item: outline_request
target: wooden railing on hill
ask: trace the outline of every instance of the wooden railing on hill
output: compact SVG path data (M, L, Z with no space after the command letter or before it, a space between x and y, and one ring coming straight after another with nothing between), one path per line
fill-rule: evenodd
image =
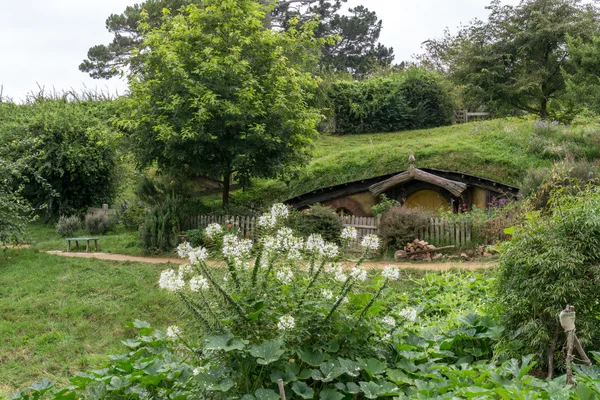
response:
M432 218L428 227L421 231L419 239L425 240L434 245L439 246L454 245L459 248L466 247L471 244L472 236L472 225L470 221L462 220L453 220L446 218ZM239 229L241 234L245 237L254 238L257 227L258 218L254 217L224 216L197 216L189 218L188 229L202 229L212 223L218 223L224 226L230 224ZM373 234L378 235L381 217L372 217L340 216L343 227L353 227L357 229L358 235L358 240L350 245L352 248L356 248L363 237Z

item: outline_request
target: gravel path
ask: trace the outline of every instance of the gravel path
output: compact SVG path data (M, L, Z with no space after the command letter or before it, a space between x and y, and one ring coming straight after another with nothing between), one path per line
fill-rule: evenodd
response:
M406 269L413 269L435 271L443 271L455 268L470 270L475 270L494 267L496 262L472 262L458 261L456 262L416 263L374 262L365 262L362 266L368 269L382 269L388 265L394 265ZM159 264L169 263L178 264L186 264L188 260L171 257L146 257L134 256L106 253L89 253L75 252L49 251L46 253L65 257L88 258L115 261L124 261ZM213 261L209 261L209 265L219 265L221 262ZM347 263L351 266L351 261Z

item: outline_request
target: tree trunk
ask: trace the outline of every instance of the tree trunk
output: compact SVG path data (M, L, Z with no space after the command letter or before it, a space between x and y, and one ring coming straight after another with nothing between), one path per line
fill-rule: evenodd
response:
M543 97L545 98L542 98L541 103L540 116L543 120L547 119L548 114L547 111L547 98Z
M231 173L229 170L227 173L223 175L223 189L222 206L224 209L228 208L229 204L230 180L231 182Z

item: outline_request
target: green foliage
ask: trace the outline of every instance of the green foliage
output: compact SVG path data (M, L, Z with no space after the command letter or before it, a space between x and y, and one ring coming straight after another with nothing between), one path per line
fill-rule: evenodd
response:
M86 214L85 219L85 227L88 234L95 235L102 235L108 232L111 227L108 215L100 213L95 214Z
M81 229L81 220L78 215L73 215L68 217L64 216L60 217L56 225L56 231L59 235L64 237L71 236L79 230Z
M340 233L343 227L339 217L331 207L321 205L317 204L312 206L307 210L300 213L295 221L291 225L294 230L302 237L308 237L313 234L319 234L327 241L336 243L340 243Z
M131 95L127 102L129 108L119 124L125 130L138 163L145 166L157 165L161 169L191 176L223 177L223 207L228 206L230 181L233 175L239 182L246 182L252 177L283 177L308 162L310 144L317 134L316 128L320 113L310 105L319 80L314 75L320 42L312 36L313 23L306 23L300 28L278 31L264 29L265 9L254 0L205 0L201 6L191 5L175 16L166 11L161 25L157 28L148 17L138 24L146 39L135 51L143 58L143 64L131 71L129 79Z
M33 207L21 196L22 186L15 189L14 182L23 182L23 177L22 172L25 168L23 164L25 160L21 160L16 163L0 159L0 243L5 245L24 242L26 238L25 231L27 224L33 220Z
M551 168L541 170L537 173L543 175L545 179L536 187L531 187L532 192L525 191L524 195L528 194L534 208L541 210L547 210L550 206L549 202L554 192L562 190L572 194L577 194L584 190L588 185L595 185L600 184L600 172L598 166L594 163L583 161L578 162L565 162L556 164Z
M301 23L310 22L317 18L320 23L314 28L316 36L328 40L323 49L320 63L323 70L351 72L357 76L366 74L378 67L388 66L393 60L393 49L377 43L382 27L382 23L375 13L362 6L351 8L349 13L339 13L345 0L338 0L331 2L325 2L318 0L306 0L301 3L285 1L281 1L273 8L270 0L261 0L257 2L269 8L269 13L265 17L263 23L267 29L294 29L293 20L298 19ZM168 9L171 15L177 15L190 4L202 5L202 0L149 0L126 8L124 13L110 15L106 21L106 27L115 37L109 45L96 45L89 49L86 59L80 64L79 69L90 74L94 78L110 78L116 76L130 68L137 69L143 62L143 58L136 55L133 50L144 42L145 33L138 24L145 19L152 27L158 27L163 23L162 14L163 9Z
M394 199L390 199L383 193L380 197L379 202L371 208L373 215L377 216L382 215L390 209L394 207L400 206L401 204L400 202Z
M78 213L83 214L88 207L112 202L118 188L116 177L118 164L115 145L116 135L109 123L113 110L113 104L106 101L84 101L69 99L65 96L61 98L49 98L39 97L27 104L15 105L8 103L0 103L0 145L0 157L6 160L16 161L27 157L27 169L21 171L25 179L19 182L23 189L22 194L37 209L45 208L46 215L51 218Z
M138 230L144 219L145 209L140 203L136 202L125 202L121 204L121 208L118 213L118 220L121 225L130 230Z
M599 10L595 4L587 4L580 0L525 0L515 6L503 4L499 1L492 1L489 7L490 15L487 21L475 20L453 35L447 30L444 38L427 41L424 62L447 71L458 85L464 86L466 95L491 109L510 113L516 109L537 114L543 119L564 112L559 105L567 90L563 73L572 73L577 67L573 65L567 44L568 37L576 38L587 44L598 30ZM560 109L552 109L551 102L556 103Z
M379 228L379 233L382 238L385 245L390 246L395 249L403 249L405 245L415 239L419 238L420 231L430 225L430 218L434 215L430 212L419 208L397 207L393 207L383 214Z
M600 298L600 191L594 187L575 196L559 190L552 196L550 214L545 216L532 215L523 227L519 228L501 253L497 292L498 301L503 307L503 319L507 332L501 350L508 354L534 353L541 365L545 365L549 347L553 341L555 329L561 330L558 320L558 314L568 304L576 306L577 315L577 334L587 346L600 346L597 328L599 322L598 305Z
M186 219L182 205L182 198L172 195L165 198L165 201L153 207L145 213L145 217L138 233L140 247L144 253L156 253L169 251L176 247L178 243L178 236L182 231L181 227Z
M452 124L453 118L454 106L450 91L440 75L436 73L415 68L411 68L406 71L390 75L386 77L375 77L360 81L337 81L328 89L333 106L336 122L336 132L346 134L402 131L403 130L429 128Z

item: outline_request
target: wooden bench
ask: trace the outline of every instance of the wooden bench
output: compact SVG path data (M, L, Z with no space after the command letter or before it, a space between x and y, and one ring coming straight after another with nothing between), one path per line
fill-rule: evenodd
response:
M66 238L68 244L67 247L67 251L70 252L71 250L71 242L74 241L77 248L79 247L79 243L81 240L81 242L85 241L86 243L86 252L89 252L90 242L90 241L94 241L95 245L95 251L99 251L98 242L99 238Z

